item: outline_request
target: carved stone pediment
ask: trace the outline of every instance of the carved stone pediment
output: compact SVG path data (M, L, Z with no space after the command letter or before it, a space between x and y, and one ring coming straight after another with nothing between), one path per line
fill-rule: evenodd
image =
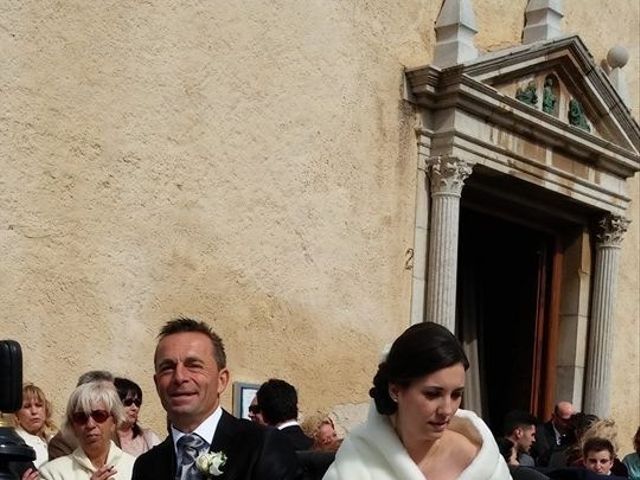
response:
M625 181L640 170L640 127L604 73L596 64L579 36L567 36L487 54L471 61L443 69L433 65L407 70L406 74L412 100L422 107L422 135L430 156L447 155L461 158L545 187L597 208L621 214L629 203Z
M593 108L584 108L591 105L588 99L582 91L576 91L574 86L569 86L564 74L554 69L549 69L525 75L493 86L504 95L517 99L524 104L561 120L570 125L611 141L618 140L624 142L624 137L616 136L616 130L608 117L602 118L595 115Z
M570 36L542 43L520 47L501 52L500 55L488 55L466 65L465 71L470 76L514 98L518 89L525 89L532 81L536 87L539 101L537 107L542 110L546 83L548 79L556 84L549 87L559 95L555 116L565 122L570 123L570 104L572 100L580 104L590 132L622 147L640 151L640 128L605 74L596 64L584 44L578 36ZM495 61L499 58L503 59L499 62Z

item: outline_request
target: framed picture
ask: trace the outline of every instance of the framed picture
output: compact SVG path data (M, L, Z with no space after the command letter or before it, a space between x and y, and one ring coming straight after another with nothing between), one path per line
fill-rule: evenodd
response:
M259 384L255 384L242 382L234 382L233 385L232 397L233 405L233 415L239 418L249 419L248 412L249 414L248 408L256 393L260 386Z

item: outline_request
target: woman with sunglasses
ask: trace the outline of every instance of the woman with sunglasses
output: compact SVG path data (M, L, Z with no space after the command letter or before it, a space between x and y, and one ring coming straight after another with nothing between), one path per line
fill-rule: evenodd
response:
M138 418L142 401L142 391L139 385L132 381L126 378L118 377L114 379L114 384L124 407L125 416L125 420L119 427L117 432L122 450L136 457L150 449L161 442L159 438L151 429L141 428L138 422Z
M112 440L113 431L124 421L123 406L113 385L107 382L91 382L77 387L71 395L68 402L63 429L77 440L79 445L71 454L57 458L44 464L40 469L40 475L43 480L130 480L135 458L120 449Z

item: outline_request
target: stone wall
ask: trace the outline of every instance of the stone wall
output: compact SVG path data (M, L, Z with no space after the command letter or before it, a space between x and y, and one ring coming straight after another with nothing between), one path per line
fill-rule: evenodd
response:
M413 108L401 100L403 68L430 63L439 2L403 1L97 2L44 2L28 0L0 3L0 92L3 108L0 117L0 229L2 337L20 340L24 350L24 374L50 394L59 415L80 372L103 367L140 382L145 393L144 422L163 432L164 416L152 384L154 336L163 322L179 314L209 320L226 341L233 380L259 382L275 374L298 385L304 412L336 408L343 413L364 402L380 349L409 324L411 272L405 268L406 250L413 247L416 161ZM628 182L633 195L632 225L623 249L614 368L614 415L628 420L621 428L624 441L640 422L638 384L627 377L640 369L638 338L639 313L639 180ZM639 106L639 6L635 0L621 0L611 5L595 0L565 2L565 32L579 33L599 64L614 43L625 45L632 54L626 71L636 119ZM495 50L520 43L525 0L475 0L479 50ZM231 407L230 390L222 403Z

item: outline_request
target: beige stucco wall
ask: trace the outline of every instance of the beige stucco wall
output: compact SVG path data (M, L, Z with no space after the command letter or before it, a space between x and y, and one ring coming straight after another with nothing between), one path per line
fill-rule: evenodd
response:
M78 375L87 369L106 368L140 382L145 392L144 421L162 431L163 415L151 381L154 337L162 322L179 314L210 320L226 342L234 380L259 382L274 374L298 385L305 412L364 402L379 350L408 324L412 273L405 269L405 251L413 246L416 157L413 110L401 101L402 68L430 63L438 2L404 1L90 2L1 2L0 6L0 96L3 107L0 117L0 274L1 337L17 339L24 346L24 377L44 387L60 413ZM621 436L628 436L640 421L638 384L627 377L640 371L638 333L639 185L637 177L629 183L633 195L632 226L623 250L614 369L614 413L624 419ZM613 8L597 0L565 2L565 31L579 33L599 64L612 44L623 43L632 55L626 70L636 118L639 107L638 2L618 0ZM494 50L519 43L525 0L474 0L480 50ZM231 406L230 390L223 403Z
M632 452L632 438L640 423L640 177L637 173L634 178L628 181L628 191L633 203L628 215L632 222L622 247L618 288L612 375L612 417L618 421L621 451ZM634 118L639 119L640 102L640 3L632 1L603 3L567 0L565 12L565 31L580 34L597 64L606 67L602 62L613 45L619 44L629 49L630 59L624 70L628 84Z

